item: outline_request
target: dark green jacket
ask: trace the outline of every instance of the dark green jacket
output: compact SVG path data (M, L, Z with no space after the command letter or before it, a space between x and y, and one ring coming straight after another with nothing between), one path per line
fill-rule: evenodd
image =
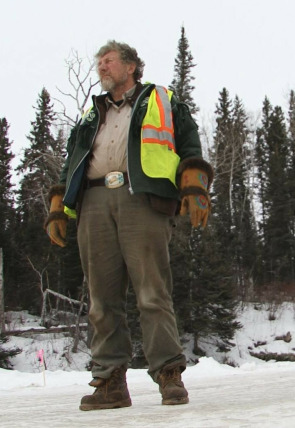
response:
M64 200L64 204L71 209L76 209L83 193L83 184L86 177L89 156L97 133L101 124L104 123L106 112L105 95L93 96L93 107L73 129L69 138L67 148L68 155L59 181L66 186ZM128 99L132 107L132 112L127 145L127 160L130 189L132 193L139 193L143 192L158 197L178 200L179 194L178 189L167 179L151 178L145 175L141 167L140 155L141 133L141 125L147 109L148 97L156 85L152 84L142 85L138 82L134 95ZM176 151L180 158L180 166L183 159L194 158L202 158L202 151L197 126L192 117L186 104L179 102L173 95L171 101L174 126Z

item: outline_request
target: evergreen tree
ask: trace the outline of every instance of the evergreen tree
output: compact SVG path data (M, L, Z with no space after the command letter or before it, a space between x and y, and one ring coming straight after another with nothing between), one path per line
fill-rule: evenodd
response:
M244 294L253 269L256 257L256 228L254 215L252 211L249 187L249 175L251 154L248 139L249 131L247 127L247 118L242 104L238 97L232 102L229 97L228 91L224 88L220 94L219 103L216 110L216 120L217 124L214 141L213 155L215 159L214 204L214 214L216 221L217 242L222 243L221 247L232 264L232 275L234 272L234 280L239 287L240 293Z
M9 298L14 293L9 291L14 289L15 281L15 250L13 236L16 223L14 201L13 185L11 181L12 174L11 171L11 161L13 160L14 156L11 151L11 147L12 143L8 137L9 126L5 117L0 120L0 246L3 250L3 269L5 298L5 303L9 305Z
M175 304L175 308L179 329L182 332L193 332L193 322L192 309L194 303L192 297L192 287L193 285L190 278L192 269L193 258L190 246L190 237L192 229L189 217L176 217L176 226L173 230L172 239L170 245L170 261L173 278L174 289L173 292L173 297Z
M76 297L77 289L83 283L76 242L75 225L69 225L69 230L74 229L69 237L69 244L65 250L56 246L51 245L50 241L43 228L44 221L48 214L48 202L47 197L50 187L58 182L58 178L64 161L64 147L65 143L63 135L60 130L55 138L52 132L55 120L55 115L49 93L43 88L37 102L36 113L36 119L32 123L32 128L29 136L30 146L25 150L23 159L18 169L22 176L20 183L18 206L18 211L20 219L19 234L20 244L20 262L22 266L19 281L22 285L18 297L22 301L25 308L39 311L43 292L48 287L58 292ZM68 276L69 259L73 252L72 266L76 266L79 272L73 272L70 280ZM74 285L72 282L75 273Z
M13 196L11 178L12 177L11 170L11 161L13 160L14 156L11 151L11 144L13 144L9 141L8 134L9 126L5 117L0 120L0 246L3 247L7 242L7 232L11 227L14 212L13 207Z
M249 285L253 280L253 268L255 263L256 237L254 214L251 209L251 204L249 186L249 169L251 156L248 138L247 117L241 102L237 96L233 102L229 96L228 92L225 87L220 93L219 102L216 107L216 128L214 138L214 145L210 153L215 172L212 194L212 204L213 208L210 221L205 231L193 231L191 245L195 260L192 271L194 327L195 335L195 350L199 348L199 339L208 337L215 338L218 349L223 350L229 349L234 334L239 325L236 321L236 309L238 298L244 296Z
M20 201L19 199L23 222L35 219L41 223L47 214L47 206L46 199L50 186L57 181L62 162L62 157L63 149L61 145L62 141L53 137L52 132L52 128L54 123L55 117L49 94L45 88L43 88L38 100L36 109L36 118L32 125L32 129L29 136L27 137L30 142L30 146L24 150L24 157L18 169L23 175L21 182Z
M196 66L193 62L193 57L189 49L189 44L185 32L184 25L181 28L181 36L178 43L178 52L175 60L174 73L174 77L171 84L169 88L174 91L175 94L179 101L186 103L189 107L192 114L196 114L198 110L194 101L192 94L194 87L192 84L192 82L195 78L191 73L192 68Z
M290 214L290 241L291 261L290 259L291 268L290 275L293 281L295 280L295 95L294 91L291 91L289 101L289 116L288 137L289 137L287 161L288 163L288 180L290 200L289 212Z
M258 247L259 261L259 270L258 281L261 285L267 282L268 278L266 264L267 260L267 256L264 252L266 245L266 228L265 228L267 216L266 199L266 185L269 172L269 153L267 147L267 139L270 122L270 118L273 108L268 98L265 97L262 110L262 125L256 131L256 136L255 159L257 180L255 180L255 188L260 208L257 221L259 237Z
M179 327L184 331L191 331L191 325L192 321L191 314L191 307L192 303L191 298L192 292L191 287L191 283L189 278L191 261L191 252L189 246L189 239L191 228L189 219L178 219L177 223L177 228L175 228L170 246L171 262L172 271L174 283L174 298ZM189 50L189 44L185 34L185 30L182 25L180 39L178 43L178 49L174 69L174 79L169 87L174 93L180 102L187 104L190 109L191 114L195 114L198 110L194 101L192 93L194 89L192 82L195 78L191 75L191 71L194 66L192 55Z
M192 293L190 277L191 257L191 252L189 242L191 230L191 226L189 218L177 218L177 226L174 230L170 246L171 264L174 286L174 297L176 313L180 330L183 331L192 331ZM194 101L192 93L194 89L192 82L195 78L191 74L192 68L196 66L193 62L193 57L189 49L189 44L185 34L185 30L183 26L181 28L181 36L178 43L178 48L177 55L175 59L174 74L174 79L169 87L174 93L180 102L187 104L190 109L191 114L195 114L198 110Z
M265 241L265 232L264 228L266 220L266 208L265 203L266 185L267 179L269 172L269 153L267 147L267 141L269 129L270 120L270 116L272 112L272 107L267 97L266 97L263 104L262 115L262 126L256 130L256 144L255 155L257 171L257 180L256 185L258 198L261 206L259 226L260 234L263 241Z
M223 352L228 351L233 344L231 341L240 325L236 320L236 311L237 301L236 288L231 274L232 264L230 259L224 257L224 249L221 242L216 242L216 221L213 219L210 224L204 231L194 230L191 245L194 250L194 269L191 280L193 284L192 291L193 304L194 352L199 355L202 355L202 341L208 341L216 346L217 350Z
M0 368L7 369L13 369L13 365L10 360L12 358L22 352L22 349L18 348L12 348L8 349L3 347L3 345L10 341L8 337L3 335L4 334L0 334Z
M269 174L266 181L266 197L267 217L265 227L265 252L268 263L268 270L270 279L276 281L289 280L291 251L290 245L291 239L289 227L290 223L290 213L288 210L290 196L289 191L287 169L288 143L287 134L284 116L281 107L275 107L270 117L270 124L267 141L268 145L269 161Z
M290 280L292 276L291 272L294 267L293 238L291 230L292 218L291 205L290 182L289 168L291 160L289 157L290 147L286 126L284 114L279 106L273 108L266 97L263 107L263 112L262 125L257 132L256 151L258 192L261 209L261 219L260 223L261 241L261 253L263 272L263 283L270 283L277 284L281 282Z
M215 174L214 185L214 215L219 219L217 232L224 245L225 250L230 258L231 244L233 238L232 221L232 189L231 185L233 178L234 165L233 148L234 144L233 137L233 121L232 117L233 111L232 101L230 100L228 91L224 87L220 94L219 103L216 109L216 128L214 138L214 146L211 152L213 160Z
M249 181L250 183L249 173L251 170L251 150L248 141L249 131L247 125L247 117L242 104L237 96L234 101L232 131L233 136L232 157L232 164L233 166L231 188L232 212L232 216L233 239L232 244L234 265L236 274L235 275L241 296L245 296L250 281L253 282L253 275L256 271L257 245L257 239L255 218L251 203L250 196Z

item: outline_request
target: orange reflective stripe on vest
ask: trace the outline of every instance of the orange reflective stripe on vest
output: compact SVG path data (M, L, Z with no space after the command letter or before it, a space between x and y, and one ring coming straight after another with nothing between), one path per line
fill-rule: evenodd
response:
M173 129L172 114L169 96L166 90L162 87L156 87L155 93L151 94L151 99L153 105L150 106L153 110L155 106L154 106L154 102L156 105L158 110L158 116L155 117L156 111L149 112L154 115L153 120L156 122L155 124L147 122L146 124L145 119L142 126L142 143L162 144L162 145L167 145L170 148L175 151L175 142L174 142L174 128ZM155 100L151 99L153 97L155 96Z
M170 100L172 95L172 91L167 91L164 87L156 86L151 93L148 103L147 111L142 124L141 141L141 162L144 173L150 177L157 178L168 178L175 186L175 180L176 172L180 159L175 150L174 130Z

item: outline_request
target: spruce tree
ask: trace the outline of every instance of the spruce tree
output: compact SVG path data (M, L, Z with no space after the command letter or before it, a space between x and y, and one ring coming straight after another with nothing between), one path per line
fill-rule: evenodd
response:
M249 130L247 124L248 119L241 101L236 96L234 103L232 118L233 121L232 126L233 143L232 148L232 166L233 166L231 183L232 217L233 238L232 242L235 276L241 297L245 297L249 283L253 283L257 268L256 264L257 252L257 241L256 224L251 202L249 185L250 181L251 163L252 156L251 149L248 139L249 135Z
M194 303L192 297L192 284L191 279L192 265L194 258L191 251L190 244L190 238L192 229L189 217L176 217L176 226L173 230L172 239L170 245L170 261L174 284L173 297L175 304L175 310L180 331L192 333L194 331L193 326L192 308Z
M2 118L0 121L0 246L3 251L3 272L4 280L5 302L6 307L12 304L14 300L14 294L13 290L15 285L15 262L16 258L14 242L14 234L16 223L16 218L15 214L13 185L11 180L12 176L12 168L11 163L14 157L14 156L11 150L12 142L10 141L8 136L9 128L6 118Z
M267 213L266 212L266 197L265 199L267 178L269 173L269 153L267 143L268 136L270 123L270 116L272 112L273 108L269 101L267 97L266 97L263 104L262 113L262 125L257 129L256 134L255 162L256 163L257 173L256 189L261 208L259 215L260 219L258 223L261 237L262 241L265 241L265 225Z
M289 102L288 125L288 153L287 158L288 168L288 177L289 193L290 197L289 204L290 222L289 220L290 234L290 247L291 255L290 266L291 264L290 275L293 282L295 279L295 94L293 90L290 93Z
M230 251L231 247L231 242L233 238L232 232L232 190L231 185L234 168L233 147L233 122L232 118L233 110L232 101L230 100L228 91L225 88L220 92L219 103L216 107L216 128L214 138L214 145L211 151L211 156L213 160L215 174L214 183L214 214L219 220L219 226L218 234L222 240L226 252Z
M191 242L192 249L194 249L194 262L191 277L193 306L192 304L194 337L194 352L199 355L203 354L202 343L209 342L220 352L227 352L233 345L232 340L236 331L241 326L236 320L237 297L236 293L237 289L233 281L232 268L231 260L225 256L222 242L216 240L216 227L217 223L215 219L211 219L210 223L204 231L198 230L193 231Z
M265 254L266 254L269 277L272 281L290 280L290 261L292 257L290 245L292 238L290 234L290 213L288 209L290 200L288 176L288 144L287 133L284 115L281 108L276 106L270 116L270 124L268 132L267 141L269 168L269 172L266 178L266 201L267 217L265 225Z
M0 246L4 247L8 240L7 231L11 229L11 227L13 220L13 216L14 212L13 205L14 198L12 189L13 185L11 181L12 174L11 167L11 161L13 160L14 156L11 151L11 142L8 137L9 126L5 117L0 120Z
M22 352L22 349L13 347L14 348L7 349L6 343L10 341L9 340L8 336L3 336L5 335L0 334L0 368L5 369L13 369L13 365L11 361L11 359ZM2 346L5 345L5 347Z
M256 172L256 178L254 187L257 196L259 209L257 214L258 236L259 237L258 244L258 284L265 284L268 280L268 276L266 264L267 262L267 254L265 253L266 243L266 231L267 209L267 201L266 197L267 179L269 172L269 155L267 143L270 122L270 118L273 108L268 98L266 96L263 103L261 126L257 128L256 133L255 158Z
M192 85L192 81L196 78L191 74L192 68L196 66L193 62L193 57L189 49L189 44L185 32L184 25L181 28L181 36L178 43L178 52L175 60L174 73L174 77L171 84L169 88L174 91L175 94L179 101L186 103L189 107L192 115L197 113L198 109L192 95L193 91L196 88Z
M63 150L60 144L60 139L55 139L52 133L52 129L55 121L55 115L49 94L45 88L43 88L37 102L36 113L36 119L32 123L32 128L28 137L30 145L24 152L24 158L17 170L22 174L20 196L20 204L22 215L22 221L29 221L33 219L43 221L47 212L47 206L46 199L50 186L57 181L59 171L61 167Z
M53 132L55 121L55 115L49 94L44 87L37 100L36 117L32 124L32 128L28 138L30 145L24 152L24 157L18 169L21 175L18 205L18 210L20 221L19 231L20 243L20 262L24 268L21 280L22 284L19 297L22 301L25 308L39 311L42 300L42 292L48 287L60 293L76 297L77 287L82 285L81 271L75 236L75 225L69 225L69 230L74 229L70 235L69 244L66 249L51 245L43 227L44 221L48 214L49 205L47 197L50 187L54 184L58 183L60 171L64 162L64 152L65 140L60 130L55 138ZM75 256L72 260L73 265L79 272L74 272L70 280L68 276L68 260L72 251ZM71 281L75 274L74 285Z
M174 231L170 247L172 273L174 282L174 298L176 311L179 327L182 331L191 331L192 327L191 307L192 303L191 294L192 296L191 283L189 277L190 273L191 257L191 253L189 245L189 240L191 229L190 221L187 217L186 219L177 219L177 226ZM194 66L193 57L189 49L189 44L186 36L184 27L182 25L181 30L181 36L178 43L177 55L175 59L174 74L174 79L169 87L174 93L180 102L187 104L190 109L191 114L196 114L198 110L195 103L192 95L194 88L192 82L195 78L191 73Z
M281 107L277 106L273 108L266 97L263 106L263 112L262 125L257 132L256 151L258 192L261 209L260 232L261 244L262 282L267 284L272 283L278 285L283 281L289 281L292 277L292 272L294 268L294 255L293 248L294 238L292 234L292 223L294 220L294 215L291 210L292 198L290 191L291 179L290 175L292 160L290 140L292 140L292 133L290 128L290 137L288 138L286 123ZM290 125L292 122L291 103L290 106Z
M195 344L196 351L199 347L200 338L210 337L215 339L216 347L222 351L228 350L235 332L239 325L236 320L236 310L239 297L244 297L250 282L252 283L253 267L255 263L256 236L254 216L251 209L248 172L251 157L248 139L247 117L242 104L237 96L233 102L230 98L227 89L223 88L220 93L219 102L216 107L216 128L214 136L214 144L210 154L215 173L212 192L212 214L208 225L205 231L193 231L191 245L195 258L194 268L192 278L193 285Z
M218 221L216 230L218 235L217 240L220 242L232 264L232 272L240 293L244 293L250 279L249 275L253 270L256 257L256 225L251 203L249 184L249 171L251 167L251 151L248 139L249 131L247 125L248 119L242 104L237 96L233 103L229 97L228 91L224 88L220 94L219 103L216 110L216 119L217 125L214 140L214 146L212 151L215 161L214 202L214 216Z

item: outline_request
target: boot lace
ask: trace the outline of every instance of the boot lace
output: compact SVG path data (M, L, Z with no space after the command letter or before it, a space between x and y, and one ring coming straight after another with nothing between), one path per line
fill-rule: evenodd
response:
M160 375L160 379L161 387L164 388L170 383L177 384L175 385L182 386L181 381L181 374L178 368L177 367L175 368L163 371L162 375L161 373Z
M110 377L106 379L101 379L100 377L101 382L97 385L95 392L99 390L104 390L105 394L107 394L109 389L110 389L114 386L118 386L122 385L125 381L125 371L121 368L117 368L112 372Z

